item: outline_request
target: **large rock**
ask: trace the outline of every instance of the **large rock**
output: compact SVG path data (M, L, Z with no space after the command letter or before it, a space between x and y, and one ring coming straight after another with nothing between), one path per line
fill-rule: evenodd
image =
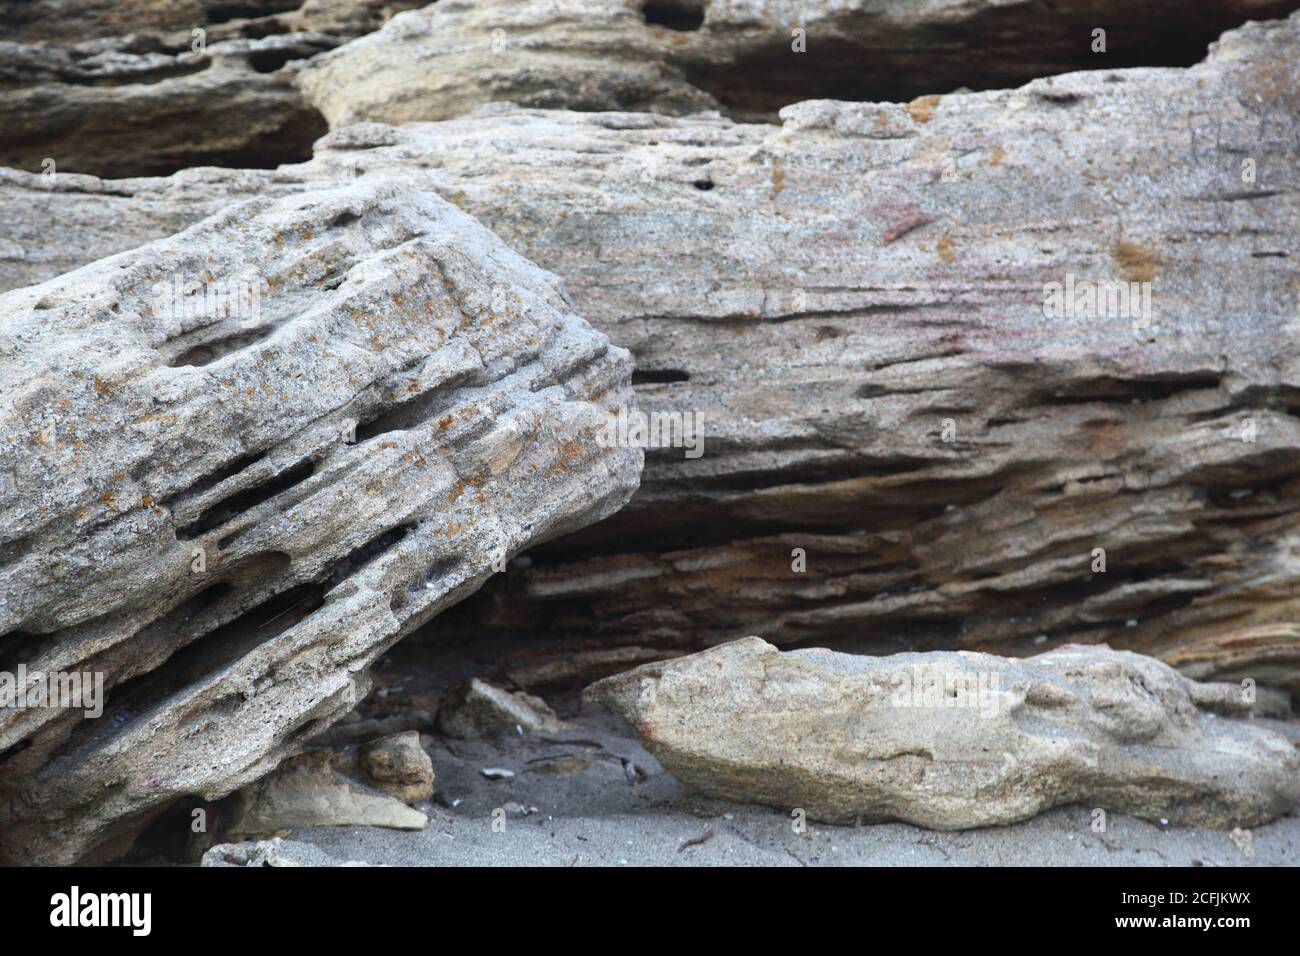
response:
M1300 216L1300 17L1230 32L1196 68L1095 71L1036 81L1019 90L946 96L903 105L811 102L785 109L781 126L622 113L588 114L493 108L448 123L346 127L322 140L314 162L271 172L193 170L165 179L118 182L0 172L0 194L11 214L0 226L0 280L28 283L171 230L248 193L285 193L343 177L423 171L427 182L563 279L582 312L636 357L642 409L703 415L703 456L652 448L642 491L616 519L542 551L439 624L444 631L554 634L663 649L737 638L761 628L783 643L840 642L875 651L957 647L1023 654L1065 642L1105 641L1158 654L1199 676L1246 677L1292 689L1300 685L1300 306L1292 246ZM1067 278L1153 282L1152 322L1045 317L1044 288ZM44 226L53 213L68 226L52 235Z
M0 0L0 19L7 40L26 43L43 41L69 43L135 34L170 36L188 34L197 27L216 37L261 36L303 30L323 31L342 36L358 36L377 28L396 12L421 6L423 0L39 0Z
M1222 828L1259 825L1287 812L1300 800L1300 758L1285 737L1249 725L1240 686L1196 684L1154 659L1097 646L1070 646L1024 661L966 652L860 657L816 648L783 653L757 637L668 662L649 664L592 685L586 695L628 719L648 748L679 781L709 796L766 804L832 823L897 819L942 831L1006 824L1070 803L1175 823Z
M103 674L108 696L101 720L83 720L79 710L30 707L0 711L0 858L51 863L110 853L178 796L216 799L261 776L353 705L368 688L367 668L388 646L479 586L510 554L616 511L637 487L640 450L601 446L594 435L609 411L629 401L629 357L576 316L556 280L506 248L482 226L412 181L374 179L348 187L238 204L176 236L0 297L0 478L0 669Z
M73 171L114 177L166 173L191 165L273 166L310 157L310 142L326 130L321 117L301 99L284 64L290 60L313 55L339 42L322 34L299 33L255 39L235 39L212 44L201 51L139 43L133 36L116 45L93 43L70 50L47 44L0 44L0 76L21 77L21 83L0 93L0 164L55 173Z
M418 4L405 0L308 0L300 6L293 0L259 0L233 4L219 0L90 0L44 0L40 3L0 3L0 23L5 27L0 48L0 164L50 172L71 171L115 177L165 173L187 166L206 164L269 167L310 157L310 143L326 130L322 116L305 101L291 80L293 65L380 26L392 13Z
M633 0L444 0L396 17L381 30L308 64L301 76L303 91L334 127L360 121L446 120L492 100L546 108L655 111L682 114L713 107L730 110L739 118L773 118L781 107L806 99L901 100L968 87L983 89L1017 85L1033 78L1072 70L1195 63L1211 40L1246 18L1280 17L1300 6L1295 0L1205 0L1193 5L1173 0L1067 0L1047 5L1036 0L940 0L923 4L885 0ZM1104 30L1104 51L1100 51L1096 29Z

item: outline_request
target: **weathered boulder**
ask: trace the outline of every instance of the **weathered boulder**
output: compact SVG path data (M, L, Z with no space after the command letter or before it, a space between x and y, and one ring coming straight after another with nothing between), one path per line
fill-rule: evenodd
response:
M7 40L25 43L42 41L68 43L132 35L184 36L187 46L191 29L202 28L213 39L226 39L237 36L262 36L306 30L326 32L345 37L358 36L377 28L396 12L421 6L422 0L217 0L41 0L36 4L25 0L1 0L0 19Z
M648 413L703 416L703 455L651 448L642 491L614 520L540 551L439 624L465 634L539 632L659 650L734 639L763 628L786 642L839 642L874 651L959 647L1022 655L1064 642L1106 641L1158 655L1198 676L1249 677L1291 690L1300 685L1300 307L1293 243L1300 217L1300 17L1233 30L1195 68L1094 71L1036 81L1018 90L931 97L909 104L804 103L784 110L782 125L736 124L724 118L551 112L494 107L448 123L350 126L324 138L312 163L270 171L190 170L169 178L118 182L0 172L0 195L11 214L0 226L0 280L24 284L173 230L241 195L286 193L341 178L423 171L428 183L564 280L584 316L636 355L638 404ZM1044 288L1072 277L1097 283L1152 282L1151 321L1045 315ZM52 210L65 229L45 229Z
M308 0L300 6L293 0L259 0L234 5L206 0L134 0L127 2L45 0L38 4L0 2L0 164L47 172L73 171L114 177L166 173L189 165L271 166L310 157L310 143L326 130L322 116L308 105L292 82L292 65L380 26L393 13L419 4L402 0Z
M650 751L683 783L709 796L771 805L829 822L900 820L935 829L949 830L1013 823L1056 806L1072 803L1176 823L1227 829L1261 824L1289 811L1300 799L1300 757L1286 738L1250 725L1240 686L1196 684L1155 659L1098 646L1068 646L1024 661L966 652L864 657L814 648L783 653L759 638L749 638L668 662L649 664L592 685L585 694L629 720Z
M0 76L10 81L0 94L0 164L47 172L72 171L116 177L165 173L192 165L272 166L308 158L312 141L326 130L321 117L302 100L283 65L292 59L308 57L336 45L337 40L322 34L301 33L215 42L201 51L190 51L188 38L178 49L129 37L116 44L91 42L72 50L50 44L0 44Z
M305 95L335 127L361 121L401 122L448 119L495 100L551 109L656 111L680 115L708 108L727 109L739 118L774 119L779 108L805 99L902 100L966 88L1010 87L1051 73L1142 65L1188 65L1202 58L1208 43L1247 18L1281 17L1300 6L1295 0L1206 0L1194 5L1168 0L1076 0L1047 4L1033 0L941 0L921 4L871 0L817 0L796 4L781 0L444 0L396 17L380 30L312 62L299 74Z
M367 668L391 644L473 590L516 551L612 513L637 486L641 450L600 446L594 434L611 410L630 401L630 358L575 315L557 280L512 252L478 223L409 180L373 179L347 187L238 204L178 235L0 297L0 479L0 671L102 675L108 695L101 720L84 720L80 709L29 706L0 711L0 858L51 863L110 853L179 796L214 800L260 777L354 704L367 691Z

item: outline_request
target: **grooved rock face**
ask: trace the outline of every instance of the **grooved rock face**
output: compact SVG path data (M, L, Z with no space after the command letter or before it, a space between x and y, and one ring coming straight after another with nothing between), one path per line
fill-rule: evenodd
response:
M377 28L396 11L418 5L418 0L159 0L26 0L0 5L0 164L47 172L76 172L116 177L165 173L191 165L272 166L309 157L311 142L327 129L321 115L306 103L291 81L292 65Z
M585 695L626 718L666 769L685 784L709 796L767 804L832 823L896 819L935 829L959 829L1019 822L1052 807L1071 803L1178 823L1224 828L1256 826L1290 810L1300 798L1300 760L1289 740L1239 719L1246 709L1238 686L1196 684L1151 658L1098 646L1068 646L1025 661L963 652L861 657L816 648L783 653L758 638L748 638L672 661L647 665L590 686Z
M101 719L42 706L0 711L0 853L9 860L55 862L113 848L177 796L217 798L261 775L355 703L368 687L366 669L386 647L474 589L516 551L611 514L637 487L642 451L600 446L595 434L609 412L630 399L628 355L575 316L556 279L508 250L484 228L416 183L382 178L343 188L238 204L183 233L1 298L0 442L0 661L6 671L103 673L108 697Z
M1038 0L938 0L922 3L881 0L817 0L797 4L781 0L444 0L396 17L382 29L312 63L299 75L305 95L335 127L361 121L403 122L447 119L494 100L545 108L654 111L680 115L706 109L726 109L739 119L773 118L781 107L806 99L901 100L968 87L983 89L1015 85L1050 73L1141 65L1187 65L1203 57L1207 43L1246 18L1281 17L1300 6L1295 0L1208 0L1192 5L1173 0L1071 0L1049 4ZM1098 27L1105 27L1104 52L1096 50Z
M190 165L272 166L309 157L311 142L327 128L319 114L303 102L283 65L336 46L339 39L317 33L296 33L255 39L230 39L191 51L188 34L173 45L142 41L136 36L93 44L95 52L52 45L0 43L0 77L10 80L0 102L0 164L44 172L71 171L116 177L165 173Z
M906 104L803 103L784 110L782 125L738 124L722 117L538 111L496 106L443 124L355 125L328 134L311 163L272 171L191 170L168 178L118 182L0 172L0 198L12 213L0 226L0 282L23 285L178 228L240 196L290 193L327 182L390 173L417 175L564 281L583 315L636 356L641 409L702 415L703 455L690 459L681 448L651 448L642 490L615 519L547 548L438 622L443 633L541 632L678 649L763 632L781 644L840 642L872 651L958 647L1024 655L1067 641L1103 641L1156 654L1190 673L1300 688L1300 285L1293 249L1300 208L1300 16L1226 33L1206 62L1189 69L1102 70L1038 80L1018 90L944 96ZM1046 314L1043 289L1070 277L1094 283L1152 282L1151 320ZM49 217L71 225L51 235Z

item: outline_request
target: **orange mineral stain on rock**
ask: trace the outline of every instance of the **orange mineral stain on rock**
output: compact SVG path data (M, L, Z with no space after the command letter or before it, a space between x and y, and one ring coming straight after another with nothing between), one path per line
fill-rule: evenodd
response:
M928 123L932 118L936 107L942 98L938 95L932 94L918 97L907 104L906 108L914 120L920 124Z
M951 263L955 262L954 244L952 238L945 235L940 238L936 245L936 251L940 259L947 263Z
M1155 247L1128 241L1120 240L1115 245L1112 251L1122 277L1129 282L1149 282L1154 280L1157 259Z
M991 151L989 161L990 165L997 166L1002 163L1006 155L1005 149L999 144L995 144Z

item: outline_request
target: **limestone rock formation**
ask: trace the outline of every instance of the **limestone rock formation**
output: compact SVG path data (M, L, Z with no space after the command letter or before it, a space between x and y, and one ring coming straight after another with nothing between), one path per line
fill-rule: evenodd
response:
M653 111L682 114L718 107L746 119L774 119L779 108L805 99L903 100L965 88L1012 87L1033 78L1073 70L1197 62L1209 42L1244 19L1281 17L1300 6L1295 0L1204 0L1194 5L1168 0L1073 0L1048 4L1032 0L940 0L936 2L739 0L444 0L396 17L382 29L310 63L300 74L305 95L335 127L361 121L401 122L448 119L495 100L546 108Z
M1188 69L1103 70L1042 79L1016 90L923 98L908 104L805 103L785 109L781 126L624 113L584 114L493 107L444 124L356 125L328 134L311 163L272 171L189 170L169 178L118 182L0 172L0 196L13 214L0 225L0 280L23 285L171 231L235 198L399 171L424 180L565 281L581 313L636 356L638 402L646 413L700 414L704 424L703 456L687 459L680 448L650 449L644 485L629 508L601 526L545 549L439 624L445 631L562 634L667 649L734 639L761 628L782 644L842 642L867 650L961 647L1022 655L1067 641L1106 641L1156 654L1198 676L1247 677L1291 691L1299 685L1300 282L1292 249L1300 217L1300 17L1229 32L1204 63ZM1045 315L1044 288L1072 277L1093 283L1152 282L1151 320ZM53 235L43 227L52 210L69 228Z
M264 775L365 695L368 666L390 645L478 587L510 554L616 511L637 487L642 452L599 445L594 432L612 410L630 401L630 358L574 314L557 280L520 257L473 220L407 179L372 179L350 186L240 203L180 234L0 297L0 478L0 671L103 674L107 698L101 720L83 719L81 710L29 707L0 711L0 852L4 859L49 863L110 854L178 797L216 799Z
M809 818L837 823L894 819L943 830L1007 824L1070 803L1175 823L1222 828L1257 825L1289 811L1300 799L1300 759L1289 740L1249 724L1240 686L1196 684L1154 659L1101 646L1068 646L1024 661L966 652L863 657L812 648L782 653L760 638L748 638L669 662L650 664L591 685L586 694L630 721L647 747L679 781L709 796L805 811Z
M253 39L227 40L192 53L188 40L178 50L128 37L118 44L91 42L69 49L51 45L0 44L0 75L11 81L0 97L0 164L33 170L85 172L114 177L162 173L197 164L272 166L307 158L311 141L325 131L320 116L303 102L282 64L332 48L338 41L322 34L300 33Z
M418 4L404 0L308 0L302 6L271 0L234 4L200 0L91 0L44 0L40 4L0 2L0 164L44 172L71 171L117 177L170 172L188 166L209 164L268 167L309 157L310 143L326 129L321 115L307 104L291 80L293 65L376 28L395 12Z

